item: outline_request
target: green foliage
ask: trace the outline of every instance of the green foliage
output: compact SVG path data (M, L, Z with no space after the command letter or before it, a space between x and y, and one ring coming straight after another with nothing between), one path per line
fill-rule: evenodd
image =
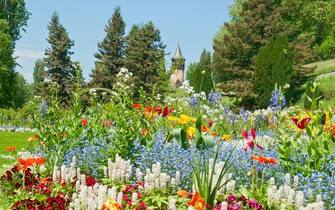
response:
M254 96L253 81L253 76L255 69L254 61L259 49L270 41L271 38L287 31L288 27L282 18L280 5L277 1L260 0L250 0L242 4L238 19L229 23L226 23L222 29L226 32L219 36L214 38L213 70L215 81L222 86L224 92L228 92L231 91L236 97L241 98L241 105L250 107L256 102L252 100Z
M194 91L198 93L202 91L206 93L206 95L212 91L214 87L213 86L212 72L211 63L211 57L210 53L205 50L201 53L201 54L199 63L194 63L190 64L190 65L187 72L187 78L189 81L190 86L194 87Z
M335 36L330 36L326 38L320 46L319 49L319 55L320 55L322 59L327 59L334 58L335 56Z
M112 88L115 81L115 75L119 72L120 68L124 66L124 57L126 44L124 35L125 33L125 23L121 15L120 9L118 6L114 11L112 18L110 19L105 27L106 36L98 45L98 53L95 54L95 56L98 60L95 64L95 68L91 76L92 80L91 82L94 87Z
M200 197L204 198L206 204L211 207L215 207L215 199L218 191L224 186L225 186L229 179L224 179L229 170L232 165L229 162L232 151L230 153L222 166L217 169L215 164L218 164L218 147L216 147L214 157L213 159L209 159L209 157L206 157L204 152L201 156L201 160L198 162L192 162L192 171L193 183L195 187L196 192L199 192ZM214 175L216 175L217 179L214 178Z
M74 75L75 76L73 63L70 56L74 53L69 50L74 46L74 42L70 39L66 30L60 23L58 14L54 13L48 26L49 34L47 41L49 42L50 48L46 49L44 61L45 63L47 73L50 78L51 82L57 84L57 94L60 99L63 106L68 104L70 99L70 95L74 85L75 80Z
M288 44L287 38L283 36L280 36L275 39L271 40L266 46L260 49L256 59L255 67L256 67L254 83L255 90L258 95L258 102L260 107L263 108L267 107L272 92L276 84L280 86L284 86L286 84L290 84L291 79L293 75L293 67L292 69L293 61L293 55Z
M163 70L161 63L164 58L164 53L165 45L161 42L160 31L156 28L152 22L150 22L142 26L138 25L134 25L130 31L126 38L127 43L127 47L125 55L125 66L133 75L133 84L137 87L143 87L143 90L147 93L152 93L152 87L157 86L158 93L162 93L166 88L158 85L159 84L165 84L160 82L168 77L160 77L165 71L165 67ZM134 93L137 95L139 93Z
M318 84L315 82L311 82L307 83L307 84L304 103L304 108L310 110L314 110L318 109L319 105L320 102L323 96Z
M27 26L27 21L29 18L30 13L27 10L25 6L25 1L23 0L1 0L0 3L0 19L4 19L8 21L9 25L9 33L15 43L21 36L20 37L20 32L22 29L23 31L25 26ZM13 45L14 47L14 42Z

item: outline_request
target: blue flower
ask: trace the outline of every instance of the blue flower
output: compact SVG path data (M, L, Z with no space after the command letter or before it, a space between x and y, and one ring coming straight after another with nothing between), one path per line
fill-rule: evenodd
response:
M197 96L193 95L191 97L190 95L189 101L189 105L193 107L197 106L198 102L198 100Z
M284 95L278 90L274 90L271 95L270 102L269 106L274 109L277 110L281 110L285 108L287 101L286 103L286 99Z
M210 94L209 92L208 98L208 102L214 104L218 102L219 102L219 101L221 98L221 94L216 92L211 92Z

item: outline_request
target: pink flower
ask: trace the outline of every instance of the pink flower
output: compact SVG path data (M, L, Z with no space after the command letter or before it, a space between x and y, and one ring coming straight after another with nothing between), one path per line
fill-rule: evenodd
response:
M244 149L246 152L249 148L254 149L255 145L260 149L263 150L264 148L259 145L255 143L256 135L256 131L257 130L253 129L250 131L252 138L253 139L249 139L249 136L248 131L243 130L242 132L242 136L243 136L246 142L244 148Z
M257 209L258 210L262 210L263 208L261 204L257 202L258 201L254 199L250 199L248 202L248 206L251 208Z
M229 194L227 198L228 203L232 203L232 202L236 201L236 196L232 194Z

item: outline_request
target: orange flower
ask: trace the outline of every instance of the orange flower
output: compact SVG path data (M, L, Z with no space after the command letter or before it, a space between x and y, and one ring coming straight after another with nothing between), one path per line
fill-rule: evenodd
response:
M38 165L43 165L45 162L45 158L39 157L33 158L35 157L31 157L29 158L18 158L18 161L20 164L19 168L21 169L25 169L31 166Z
M182 198L187 198L188 196L188 192L185 190L179 190L177 193L177 195L181 197Z
M332 127L331 132L333 138L335 138L335 123Z
M209 130L209 129L206 125L202 125L201 127L201 131L204 132L208 132Z
M35 141L39 140L40 140L40 139L39 135L36 134L32 136L27 139L28 142L31 142L37 140Z
M218 133L214 131L212 131L211 134L211 136L215 137L218 136Z
M16 148L15 146L9 146L5 147L5 150L8 152L13 152L17 149Z
M277 164L277 160L273 158L260 156L255 156L253 154L251 158L256 161L262 164L273 164L271 165Z
M191 201L187 202L188 207L189 206L193 206L196 210L204 210L206 206L205 201L202 197L201 199L199 192L195 192L197 193L194 193Z
M135 103L131 106L136 109L141 109L142 105L138 103Z
M101 210L121 210L121 205L111 198L106 202L104 203Z
M147 106L144 111L145 117L150 120L151 119L155 118L157 114L158 113L154 110L155 109L149 106Z

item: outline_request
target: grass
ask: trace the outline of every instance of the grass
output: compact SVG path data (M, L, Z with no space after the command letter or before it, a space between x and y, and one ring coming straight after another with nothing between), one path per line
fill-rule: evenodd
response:
M324 73L334 72L335 70L335 59L331 59L329 60L323 61L307 64L302 67L311 68L315 67L316 68L313 74L315 75L326 74Z
M334 109L335 105L335 75L332 75L318 80L319 84L319 86L324 96L324 97L320 105L321 108L326 109L330 108ZM302 106L303 108L304 104L304 95L303 95L296 105Z
M22 150L28 146L28 144L27 139L34 134L30 133L27 132L25 133L17 132L0 132L0 174L2 174L2 172L4 169L4 165L12 164L13 162L14 161L3 157L3 155L9 155L9 151L8 153L5 148L8 146L14 146L18 149L15 150L19 151Z

